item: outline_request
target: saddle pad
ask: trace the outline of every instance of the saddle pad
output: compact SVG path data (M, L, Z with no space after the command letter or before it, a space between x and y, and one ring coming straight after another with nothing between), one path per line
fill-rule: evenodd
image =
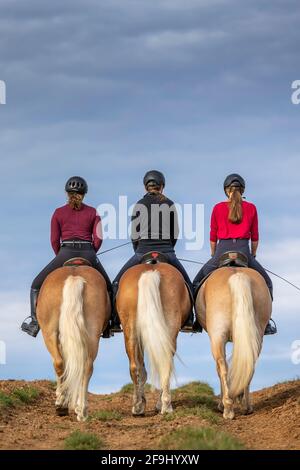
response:
M65 267L71 267L88 266L92 266L91 262L83 258L79 257L75 257L68 260L62 265Z

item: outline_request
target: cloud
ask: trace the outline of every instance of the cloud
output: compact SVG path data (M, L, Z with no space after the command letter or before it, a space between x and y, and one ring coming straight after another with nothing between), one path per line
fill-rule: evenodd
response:
M52 376L52 365L40 335L35 341L21 333L18 328L28 309L27 291L34 276L53 256L49 243L49 221L54 208L64 203L63 183L72 174L81 174L89 180L88 204L96 206L102 202L117 202L118 194L127 194L132 203L143 193L142 176L147 169L157 167L167 174L167 195L180 203L205 203L205 248L199 253L193 253L192 258L205 261L209 254L208 237L209 217L212 206L224 197L222 186L225 174L238 171L247 179L247 197L258 205L261 236L259 260L270 269L299 284L299 144L299 107L291 105L291 82L299 78L297 41L300 16L297 0L265 2L257 0L243 5L236 0L160 0L153 2L142 0L68 0L61 2L2 0L0 24L0 78L7 84L7 105L0 107L1 186L2 190L0 249L2 268L0 276L0 334L7 342L9 363L0 370L7 376ZM269 384L281 377L293 376L295 370L283 356L299 330L299 293L275 278L274 318L278 319L280 331L276 338L266 338L264 350L267 359L260 362L253 384ZM115 389L130 379L121 337L102 343L92 386ZM189 369L178 368L178 377L209 379L217 386L214 362L209 360L209 341L204 335L196 338L179 338L179 349ZM132 253L131 247L101 257L112 278ZM180 240L177 247L178 256L189 258ZM197 271L198 266L186 264L192 278ZM111 367L121 372L114 377L109 376ZM107 241L102 248L108 248L116 243ZM279 360L280 370L275 369Z

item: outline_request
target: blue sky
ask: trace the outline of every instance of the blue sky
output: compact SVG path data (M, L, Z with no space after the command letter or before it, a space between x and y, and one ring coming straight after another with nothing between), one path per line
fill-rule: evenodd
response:
M258 258L265 266L299 284L300 242L299 198L300 142L300 107L291 103L291 83L300 78L298 44L299 40L300 9L297 0L252 0L246 3L233 0L109 0L70 0L45 4L38 1L0 0L0 77L7 85L7 104L0 106L0 143L2 190L0 245L1 261L0 286L0 339L7 345L7 365L0 365L0 377L33 379L53 376L52 365L41 336L35 340L19 332L19 324L29 312L28 293L32 279L53 256L49 241L49 225L51 214L65 199L63 188L66 178L78 173L88 180L90 188L86 203L96 206L104 202L116 204L120 195L126 195L132 204L143 194L142 177L147 169L158 168L166 174L168 196L180 203L205 204L205 245L201 251L192 253L184 251L184 241L178 241L177 255L205 261L209 254L209 217L213 205L223 198L222 184L225 176L232 171L241 173L247 181L247 199L256 203L259 212L261 240ZM257 388L300 375L300 365L291 364L291 343L300 338L299 292L274 278L274 318L278 321L279 335L266 339L252 386ZM91 389L111 392L130 380L122 336L101 342ZM177 365L178 381L206 380L217 387L215 368L210 352L208 338L205 334L191 337L179 335L179 355L187 366ZM103 264L112 278L131 254L131 246L102 256ZM197 273L196 265L185 265L192 278ZM103 250L118 243L105 241Z

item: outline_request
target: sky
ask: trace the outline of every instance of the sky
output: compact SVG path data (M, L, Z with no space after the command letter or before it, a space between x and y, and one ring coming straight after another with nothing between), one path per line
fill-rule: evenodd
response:
M241 173L247 182L246 197L257 205L260 225L260 241L258 260L267 268L300 286L300 195L299 182L300 160L300 105L292 104L292 82L300 79L298 44L299 40L300 8L298 0L251 0L247 3L233 0L72 0L45 2L34 0L0 0L0 79L6 83L6 104L0 105L0 147L2 196L0 242L0 343L6 347L6 364L0 364L0 378L33 379L54 377L50 356L45 348L41 333L35 340L20 331L20 323L29 313L29 290L33 278L54 256L48 239L50 219L55 208L65 203L64 184L68 177L77 173L87 179L90 188L85 202L96 207L106 202L118 207L119 195L127 196L131 205L143 195L142 178L147 170L155 168L164 172L166 177L166 194L179 204L204 204L204 246L196 251L187 251L184 239L177 242L177 256L204 262L209 256L209 219L213 205L224 198L222 185L226 175L233 172ZM292 344L300 338L300 292L274 277L273 317L277 322L279 333L266 339L251 387L255 389L300 376L300 365L291 362ZM207 334L198 335L179 335L178 353L184 364L177 361L177 384L198 380L207 381L218 390L218 382ZM90 389L97 392L113 392L130 380L122 334L108 340L101 340ZM104 266L112 279L133 252L130 245L100 256ZM125 240L104 240L103 250L117 245ZM192 279L197 272L197 265L184 263Z

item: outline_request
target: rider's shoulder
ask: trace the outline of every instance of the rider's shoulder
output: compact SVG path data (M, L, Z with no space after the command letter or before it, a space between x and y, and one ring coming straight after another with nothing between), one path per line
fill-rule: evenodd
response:
M228 205L227 201L222 201L217 203L216 203L213 208L213 211L220 209L222 209L225 205L227 208L227 203Z
M256 205L253 203L249 201L243 200L243 203L244 207L248 207L249 209L256 210Z

